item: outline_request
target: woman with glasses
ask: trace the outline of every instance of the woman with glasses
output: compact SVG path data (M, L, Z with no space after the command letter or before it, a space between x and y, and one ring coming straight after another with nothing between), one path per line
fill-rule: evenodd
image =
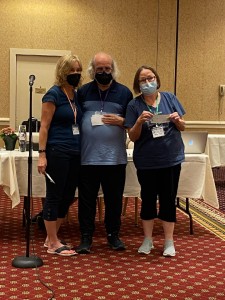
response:
M160 84L160 78L156 71L150 66L143 65L137 71L134 78L133 86L134 92L139 95L128 104L125 120L125 127L127 127L129 136L134 143L133 159L137 172L138 180L141 187L141 195L142 203L140 215L142 220L144 235L144 240L138 251L140 253L149 254L153 248L153 233L154 219L159 218L162 222L165 238L163 252L163 256L175 256L175 250L173 238L174 227L176 220L176 207L175 203L181 167L181 164L184 160L184 145L182 140L180 131L185 130L185 123L182 118L185 112L182 106L174 94L167 92L159 92ZM158 199L159 205L156 204Z
M46 176L46 198L44 202L43 213L43 217L47 233L47 237L44 244L49 254L56 254L64 256L70 256L78 254L58 238L58 231L62 222L68 211L69 207L74 202L75 191L78 184L78 180L80 169L80 137L79 130L82 114L80 107L77 101L76 89L80 84L82 65L78 57L74 55L66 55L59 59L56 66L56 72L55 85L50 88L44 96L42 100L42 105L41 126L39 134L39 152L38 171Z

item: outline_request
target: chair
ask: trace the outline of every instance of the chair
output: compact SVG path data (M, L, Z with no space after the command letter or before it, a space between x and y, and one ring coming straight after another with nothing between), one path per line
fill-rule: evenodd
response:
M39 149L39 144L38 140L39 138L40 122L36 118L32 117L31 125L32 127L32 135L33 139L32 146L34 151L38 151ZM26 126L26 132L29 133L29 118L27 121L23 121L21 124ZM29 143L27 142L26 147L27 152L29 149Z
M134 217L135 221L135 225L138 226L138 201L141 200L139 197L123 197L123 203L124 201L123 206L122 214L124 217L126 213L126 209L127 207L128 201L130 198L134 199L135 211L135 215Z
M99 216L99 222L102 222L103 220L103 214L104 200L103 196L98 196L97 200L97 204Z
M138 202L140 199L140 197L134 196L135 197L129 196L124 196L123 199L123 206L122 215L125 216L126 212L126 210L129 198L134 199L135 211L135 225L138 226ZM129 157L132 157L133 159L133 151L127 149L133 149L134 147L134 142L131 141L128 135L127 134L127 139L126 144L128 159L129 161ZM126 174L129 175L129 174L133 174L133 172L130 172L132 170L128 170L130 171ZM134 193L133 189L132 187L132 192L128 192L130 193ZM134 176L136 177L136 175L133 175ZM131 178L133 178L132 175ZM132 183L131 184L132 186Z
M138 197L123 197L123 201L122 216L125 216L129 198L134 198L135 204L135 225L138 226L138 201L141 199ZM99 222L102 222L103 220L103 216L104 200L103 196L99 196L97 199L97 204L99 216Z
M103 220L103 212L104 202L104 198L102 196L98 196L97 201L97 205L96 203L98 210L99 218L99 222L102 222ZM69 209L68 214L66 216L65 221L67 221L69 223L73 222L72 221L70 210L75 202L78 201L78 197L76 194L74 201L71 205Z
M31 125L32 127L32 132L39 132L40 128L40 120L39 122L36 118L32 117ZM29 132L29 120L31 119L26 120L28 121L24 121L23 120L22 125L25 125L26 127L26 131Z

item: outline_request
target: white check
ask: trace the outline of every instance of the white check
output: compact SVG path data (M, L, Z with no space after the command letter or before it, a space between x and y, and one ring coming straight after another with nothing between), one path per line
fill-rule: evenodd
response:
M157 123L161 124L162 123L166 123L170 121L169 118L169 114L164 114L166 115L160 114L158 115L152 115L154 116L150 119L151 123Z

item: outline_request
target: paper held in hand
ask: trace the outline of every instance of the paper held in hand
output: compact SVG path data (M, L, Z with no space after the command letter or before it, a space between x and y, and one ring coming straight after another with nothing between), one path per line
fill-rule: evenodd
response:
M150 120L151 123L160 123L158 124L166 123L170 121L169 118L170 115L168 114L162 115L164 114L159 114L161 115L153 115L153 116Z

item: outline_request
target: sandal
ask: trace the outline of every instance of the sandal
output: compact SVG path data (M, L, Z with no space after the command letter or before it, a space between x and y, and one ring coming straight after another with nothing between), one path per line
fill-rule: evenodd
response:
M71 246L69 245L65 242L66 241L61 240L60 239L60 243L65 246L69 246L67 247L73 248L71 247L73 246L69 247ZM48 248L48 245L45 241L44 246L46 248Z
M64 245L64 246L58 248L54 250L52 250L48 249L47 252L47 253L52 254L56 254L62 256L71 256L79 254L74 250L72 250L68 247ZM63 251L70 251L70 253L63 253ZM74 252L71 252L72 251Z

